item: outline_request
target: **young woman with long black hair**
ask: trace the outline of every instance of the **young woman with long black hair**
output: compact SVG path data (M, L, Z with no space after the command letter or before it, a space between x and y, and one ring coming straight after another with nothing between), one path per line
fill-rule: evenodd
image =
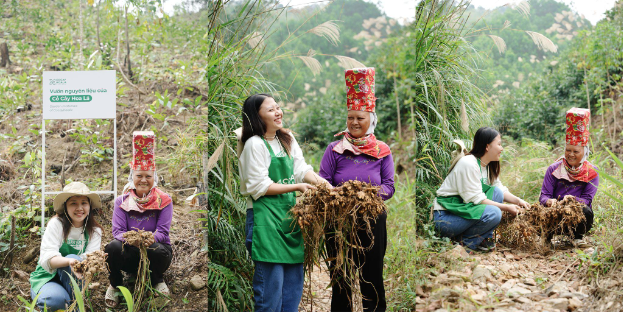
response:
M71 265L84 259L88 253L100 250L102 231L102 226L92 217L91 210L102 207L99 195L91 192L86 185L80 182L72 182L64 187L63 191L54 198L53 206L56 213L48 223L41 241L40 256L36 270L30 274L31 298L37 298L36 305L41 310L47 307L48 311L55 311L65 309L75 299L69 275L77 280L79 287L82 287L82 276L74 272Z
M310 183L324 182L305 161L301 150L291 132L283 127L283 112L272 96L265 94L255 94L246 99L243 106L243 123L241 140L244 145L239 161L242 195L247 196L246 244L255 265L253 284L255 311L297 311L302 296L304 276L303 272L304 252L301 230L287 212L295 205L295 191L303 192L314 187Z
M456 240L471 250L490 250L495 244L490 240L493 232L500 222L502 215L502 211L506 211L515 217L520 207L531 208L528 203L512 194L508 190L499 180L500 170L500 158L503 148L500 134L495 129L488 127L482 127L475 133L472 150L466 154L464 149L458 154L459 159L455 159L448 175L437 192L437 196L434 202L434 220L436 228L442 236Z

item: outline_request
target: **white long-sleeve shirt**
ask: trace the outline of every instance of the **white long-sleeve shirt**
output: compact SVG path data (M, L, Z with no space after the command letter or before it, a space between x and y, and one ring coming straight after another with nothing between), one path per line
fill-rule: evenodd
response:
M270 151L266 148L263 140L258 136L253 136L246 141L242 152L239 158L239 173L241 178L240 189L242 195L247 197L247 208L253 208L253 201L265 195L269 187L273 182L269 177L269 168L271 161ZM294 183L302 183L307 172L313 170L312 166L306 163L300 147L291 133L292 140L291 147L291 154L294 159ZM287 155L278 140L275 139L268 142L276 156L280 157Z
M468 155L461 158L446 178L440 187L437 191L437 196L454 196L458 195L466 202L471 202L475 204L479 204L487 198L482 189L481 181L499 188L504 193L509 191L498 178L492 183L488 183L489 180L487 167L479 167L476 157L472 155ZM438 200L434 200L434 210L447 210L436 202Z
M50 259L56 256L61 256L60 249L64 241L63 232L63 227L61 221L56 217L50 219L43 235L41 243L40 255L38 263L49 273L53 273L57 270L50 267ZM72 226L67 238L67 244L80 251L81 251L85 243L83 231L83 227L77 228ZM102 232L100 228L95 228L94 234L89 239L85 252L79 256L85 259L87 254L100 249Z

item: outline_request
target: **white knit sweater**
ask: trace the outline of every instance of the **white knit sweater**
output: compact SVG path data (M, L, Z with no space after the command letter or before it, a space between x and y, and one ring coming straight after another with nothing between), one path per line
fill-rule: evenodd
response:
M468 155L461 158L446 178L440 187L437 191L437 196L452 196L459 195L466 202L471 202L475 204L480 204L483 200L488 198L482 190L481 181L499 188L504 193L508 191L498 178L492 183L488 183L488 172L487 167L479 167L476 157L472 155ZM438 200L434 200L434 210L447 210L436 202Z

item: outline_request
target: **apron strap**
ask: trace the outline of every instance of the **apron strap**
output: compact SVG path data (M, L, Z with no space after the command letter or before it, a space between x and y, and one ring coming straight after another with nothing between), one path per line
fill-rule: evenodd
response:
M86 248L89 242L89 236L87 231L85 231L84 234L85 242L81 251L80 250L80 254L84 254L84 253L86 250Z
M276 157L271 146L270 146L267 141L263 136L262 139L264 141L265 145L268 149L270 153L271 158L272 158Z
M273 158L273 157L277 157L274 152L272 148L265 138L263 136L262 139L264 141L265 145L269 151L270 152L270 156ZM283 145L279 139L278 137L277 139L278 141L283 150L285 150L284 146Z

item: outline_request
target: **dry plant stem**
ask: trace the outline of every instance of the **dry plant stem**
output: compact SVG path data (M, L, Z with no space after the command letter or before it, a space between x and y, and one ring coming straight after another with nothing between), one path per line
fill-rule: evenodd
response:
M333 262L334 276L344 279L343 284L351 289L352 294L359 294L359 290L356 286L359 279L361 267L357 265L358 259L363 252L372 248L372 244L364 246L357 233L363 231L369 236L370 240L374 240L371 223L374 223L378 216L387 210L382 198L378 194L380 187L358 181L351 180L338 187L330 189L323 183L315 185L317 188L306 191L302 200L291 209L291 214L301 228L303 237L305 250L304 265L305 272L311 272L315 265L319 264L321 260ZM329 259L326 248L327 235L333 235L334 244L330 248L336 248L336 257Z
M497 237L500 242L507 247L547 253L550 249L550 245L548 241L548 237L556 234L561 234L573 238L574 236L573 232L579 224L585 221L585 216L583 212L584 204L579 202L573 197L569 196L549 207L545 207L538 203L531 205L531 209L521 211L516 218L511 218L506 212L498 228L498 233Z
M142 94L146 95L147 93L130 81L126 75L124 73L122 68L118 62L116 62L117 68L118 66L119 71L126 82L134 88L141 94Z

